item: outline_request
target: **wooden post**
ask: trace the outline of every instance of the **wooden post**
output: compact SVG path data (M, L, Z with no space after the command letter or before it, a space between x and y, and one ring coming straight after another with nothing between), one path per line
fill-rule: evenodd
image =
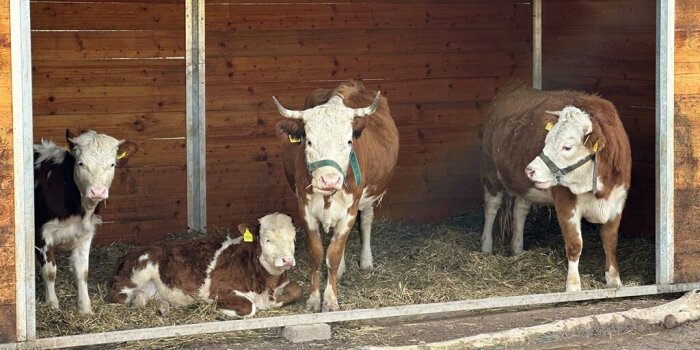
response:
M533 52L533 80L532 84L534 89L542 89L542 0L534 0L533 3L533 48L532 46Z
M186 86L187 172L187 208L188 228L192 231L206 231L206 137L205 104L205 89L204 14L204 0L186 0Z
M661 0L657 2L656 67L656 146L655 150L656 170L656 282L660 284L673 283L674 235L674 119L673 111L674 107L674 5L674 1Z

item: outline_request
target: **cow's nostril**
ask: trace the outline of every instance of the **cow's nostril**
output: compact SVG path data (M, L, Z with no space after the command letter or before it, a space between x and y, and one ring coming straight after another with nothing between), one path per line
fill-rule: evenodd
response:
M526 168L526 170L525 171L527 176L531 178L533 175L534 177L535 172L534 170L530 168Z

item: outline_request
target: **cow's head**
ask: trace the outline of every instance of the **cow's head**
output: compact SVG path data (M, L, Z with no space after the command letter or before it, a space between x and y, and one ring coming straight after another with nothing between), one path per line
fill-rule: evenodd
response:
M280 114L287 118L277 124L277 130L283 137L304 142L306 165L312 177L311 184L314 192L325 195L331 194L342 188L346 175L354 140L360 136L366 124L366 117L374 113L380 104L380 92L377 92L375 99L370 106L362 108L350 108L345 106L342 96L335 94L324 104L301 111L289 110L282 106L274 96L273 98Z
M82 196L93 203L99 202L109 197L109 189L114 177L116 163L128 156L136 150L136 145L130 142L125 142L104 134L99 134L91 130L76 136L67 128L66 135L70 150L75 159L74 174L74 180Z
M273 213L265 216L259 219L260 228L256 238L259 242L261 249L259 261L269 274L278 275L295 265L295 260L294 256L295 248L295 237L296 231L289 216L281 213ZM246 241L246 235L253 235L250 227L246 224L242 224L237 227Z
M604 141L596 135L592 135L593 127L590 117L584 110L571 106L567 106L561 111L548 113L560 116L550 129L545 139L545 144L541 153L529 163L525 170L526 174L537 188L545 189L559 184L568 188L575 194L579 194L595 190L595 160L594 155L604 147Z

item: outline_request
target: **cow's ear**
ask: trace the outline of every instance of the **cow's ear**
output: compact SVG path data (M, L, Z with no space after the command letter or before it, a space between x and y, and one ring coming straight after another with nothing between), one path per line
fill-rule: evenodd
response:
M75 148L75 141L76 135L71 131L67 127L66 132L66 140L71 151Z
M246 223L242 223L238 225L238 229L241 234L243 234L247 231L245 230L250 230L250 225Z
M368 120L368 118L354 118L353 123L353 138L359 138L367 124Z
M593 153L597 153L604 149L606 144L606 138L600 133L595 131L585 136L584 137L584 146L589 149Z
M284 142L296 143L300 143L300 140L305 136L305 132L304 127L302 122L298 120L288 119L283 119L276 124L275 129L276 135Z
M117 152L117 161L121 164L125 164L128 160L129 156L130 157L138 151L138 145L132 142L121 140Z

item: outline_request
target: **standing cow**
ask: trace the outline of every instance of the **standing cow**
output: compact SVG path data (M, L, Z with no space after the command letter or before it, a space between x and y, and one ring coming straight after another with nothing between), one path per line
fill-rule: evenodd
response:
M336 89L316 89L306 99L306 109L302 111L287 110L274 98L278 110L286 119L276 123L277 133L284 143L283 154L286 173L291 186L298 198L298 208L306 233L311 265L311 278L310 295L306 305L310 310L317 311L321 310L320 281L320 268L324 251L320 231L330 232L333 228L333 235L326 254L328 277L323 299L323 311L334 311L339 309L337 297L337 283L345 268L345 246L348 235L360 210L362 239L361 268L368 269L373 267L370 243L371 225L374 217L373 208L384 195L398 157L398 132L389 111L387 101L377 92L376 96L365 89L361 82L352 80L341 83Z
M288 279L286 271L295 265L294 252L295 229L289 216L275 212L259 219L259 228L243 224L238 226L240 233L237 237L217 238L204 238L142 248L123 256L113 280L107 302L144 306L149 299L156 299L161 312L166 313L173 306L187 305L198 299L216 303L221 312L230 317L253 317L258 310L286 305L301 298L301 288L297 283Z
M44 141L34 146L35 176L35 219L37 255L44 284L46 301L53 308L58 309L59 305L55 290L55 281L57 269L55 258L55 250L71 251L72 268L77 282L79 312L83 314L91 313L91 305L88 293L87 282L90 244L98 226L102 221L98 213L100 203L109 197L109 188L113 179L117 162L134 151L136 146L132 143L125 143L110 136L89 131L76 136L66 129L68 148L61 147L50 141Z
M600 233L606 257L605 277L608 288L622 286L617 265L616 250L619 224L630 184L632 160L628 137L612 103L597 96L573 91L544 92L520 86L514 86L506 89L495 98L483 133L481 169L485 203L485 223L482 238L482 252L492 254L492 227L505 191L515 197L511 248L514 254L522 253L524 223L532 202L554 206L565 243L568 262L566 291L577 291L581 290L578 266L583 243L581 235L581 218L601 225Z

